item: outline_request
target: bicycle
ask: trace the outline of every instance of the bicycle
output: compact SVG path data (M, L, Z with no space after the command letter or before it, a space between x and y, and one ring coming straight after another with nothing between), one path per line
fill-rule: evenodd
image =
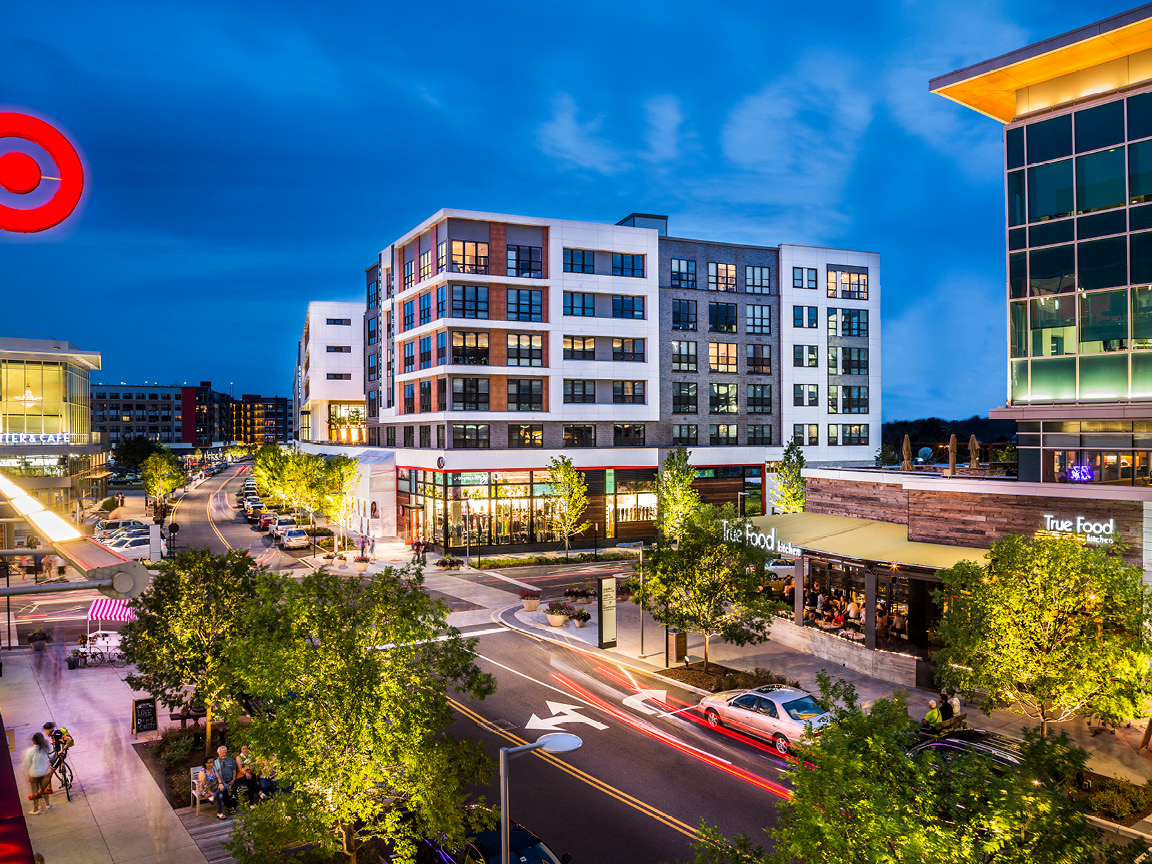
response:
M66 750L54 754L50 760L50 771L48 777L49 789L51 782L51 778L54 773L59 778L61 787L66 792L66 799L70 802L70 791L72 787L74 776L72 770L66 760Z

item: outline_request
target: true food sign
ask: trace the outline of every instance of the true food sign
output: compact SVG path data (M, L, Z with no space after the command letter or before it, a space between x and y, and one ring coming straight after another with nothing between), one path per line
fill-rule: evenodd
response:
M721 520L723 532L723 537L726 542L746 544L779 554L797 556L802 555L802 550L798 547L777 538L775 527L768 533L740 527L729 527L728 520Z
M1057 533L1072 534L1084 537L1086 543L1097 545L1113 544L1115 535L1115 519L1110 519L1106 521L1095 522L1085 516L1078 516L1071 518L1046 514L1043 518L1045 530Z

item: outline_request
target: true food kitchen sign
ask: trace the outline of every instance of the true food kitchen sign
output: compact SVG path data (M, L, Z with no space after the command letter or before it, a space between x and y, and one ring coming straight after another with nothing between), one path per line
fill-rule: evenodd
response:
M777 538L775 527L768 533L735 526L730 527L728 520L721 520L724 540L731 543L743 543L779 554L797 556L801 555L802 550L798 547Z
M1114 543L1115 533L1115 520L1095 521L1087 517L1081 516L1070 517L1050 515L1046 514L1043 518L1044 522L1044 530L1056 533L1077 535L1083 537L1086 543L1096 545L1108 545Z

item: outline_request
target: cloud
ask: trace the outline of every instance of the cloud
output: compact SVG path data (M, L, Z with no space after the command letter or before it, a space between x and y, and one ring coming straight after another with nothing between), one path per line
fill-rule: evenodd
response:
M627 169L629 165L622 152L599 134L603 121L603 116L587 122L580 122L576 102L570 94L562 93L554 98L552 118L541 126L538 131L539 146L547 155L602 174L611 175Z
M653 162L669 162L678 158L680 151L680 128L684 119L679 99L672 95L662 95L648 98L643 105L646 122L645 140L648 148L643 157Z

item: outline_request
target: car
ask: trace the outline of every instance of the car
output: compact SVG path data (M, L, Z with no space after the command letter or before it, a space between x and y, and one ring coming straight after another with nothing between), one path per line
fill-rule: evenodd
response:
M102 539L124 528L147 528L146 524L136 519L121 519L119 520L102 520L96 523L95 528L95 535L96 539Z
M141 536L149 536L150 529L145 527L131 528L120 529L107 537L102 539L106 543L109 541Z
M282 549L296 548L307 548L311 542L308 533L304 529L296 527L290 527L280 533L278 540L279 544Z
M795 560L779 558L769 561L765 566L766 570L772 573L778 579L785 579L795 575Z
M294 517L281 515L268 525L270 533L274 538L279 539L287 528L296 527L296 521Z
M433 840L424 840L419 843L415 859L418 864L496 864L501 861L501 832L498 828L480 832L460 850L453 854L448 852ZM509 834L509 849L512 862L519 864L569 864L572 855L566 853L557 857L540 838L520 824L512 821Z
M933 754L942 760L949 761L960 756L977 754L988 758L994 771L1001 772L1020 765L1023 759L1023 741L1003 734L976 729L961 729L938 736L929 736L908 753L913 757L923 754Z
M268 530L269 526L279 518L277 514L271 510L265 510L260 513L258 517L257 528L262 531Z
M800 689L779 685L767 685L759 688L730 690L712 694L701 699L698 706L710 726L715 729L727 727L745 734L768 741L782 755L789 755L791 742L798 741L809 727L816 733L831 721L831 714L822 709L812 695Z
M145 537L131 538L121 541L114 547L114 551L127 558L139 560L151 558L151 548L150 539ZM161 540L160 547L162 556L167 554L167 546L165 541Z

